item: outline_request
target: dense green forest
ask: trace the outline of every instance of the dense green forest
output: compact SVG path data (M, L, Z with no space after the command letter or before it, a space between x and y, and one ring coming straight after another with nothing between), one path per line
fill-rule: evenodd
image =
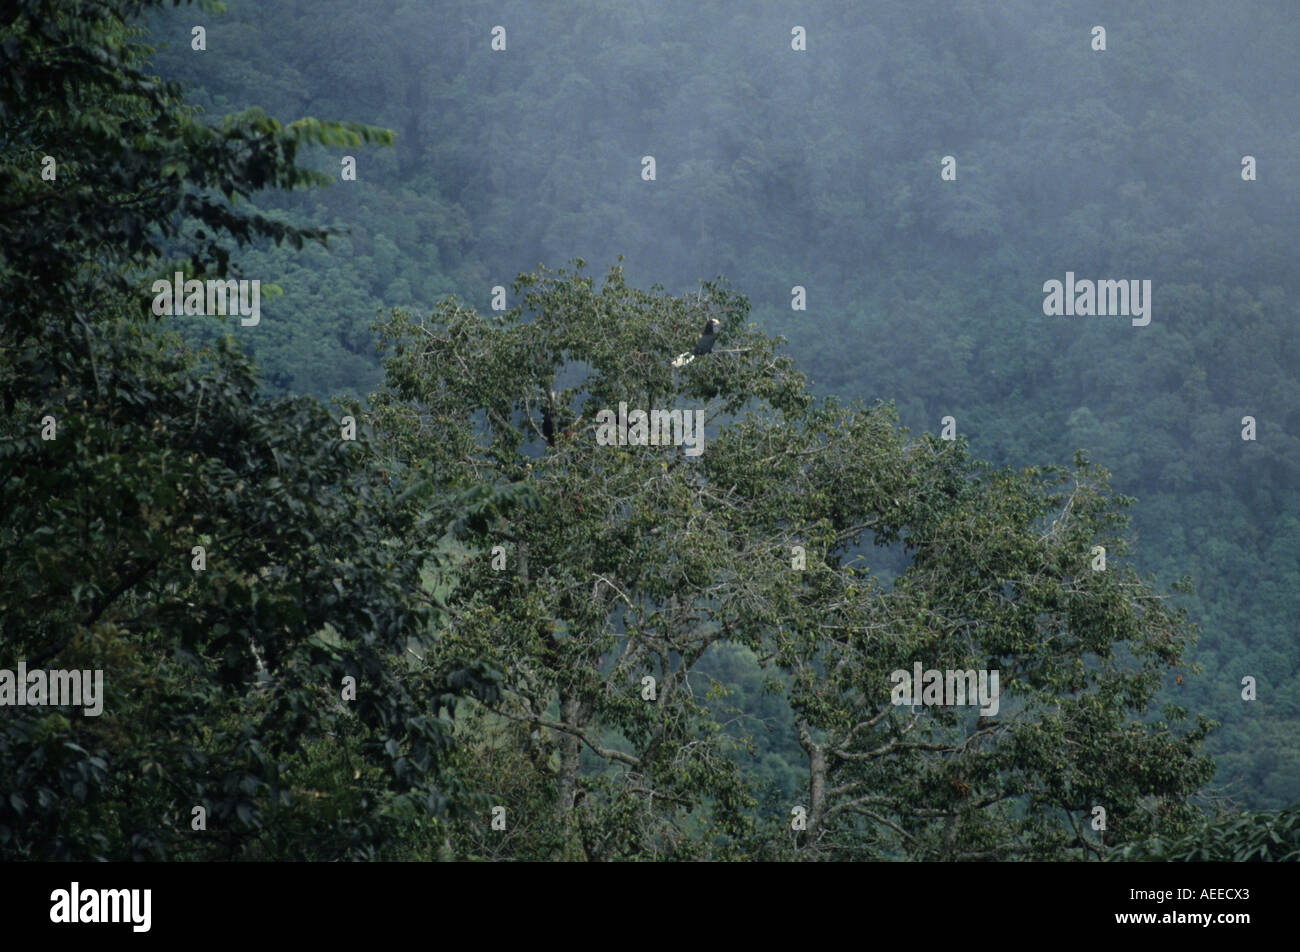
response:
M1300 670L1294 620L1300 613L1300 347L1294 250L1300 139L1285 91L1297 88L1300 24L1279 4L1061 4L1049 11L1027 0L982 4L815 4L799 15L811 38L809 56L789 55L790 15L782 3L728 4L538 4L410 3L237 4L208 27L221 46L205 59L189 50L187 23L169 16L159 70L188 82L192 101L214 116L255 104L278 116L318 115L368 121L395 130L396 148L365 154L357 180L276 206L349 233L326 250L248 257L248 271L274 275L287 294L264 329L248 338L272 390L367 393L381 378L367 319L380 307L430 308L448 292L486 309L491 288L538 264L625 257L630 280L684 290L722 273L751 298L759 325L783 336L820 393L894 401L909 428L934 432L949 413L980 456L1011 465L1067 460L1082 447L1114 474L1116 488L1141 500L1133 515L1141 567L1167 582L1189 575L1197 591L1185 604L1203 632L1195 657L1205 670L1169 695L1223 723L1209 743L1223 787L1245 805L1282 807L1300 793ZM1081 276L1149 276L1158 289L1150 327L1041 316L1041 284L1072 269ZM508 53L493 57L484 38L497 22L511 26ZM1267 702L1234 704L1244 675L1257 677ZM656 155L660 179L652 186L638 176L642 154ZM1240 180L1243 153L1268 167L1252 184ZM1106 24L1111 48L1094 54L1087 30ZM1245 414L1260 421L1257 443L1238 439ZM958 159L958 183L940 181L939 159ZM808 311L790 310L791 286L808 287ZM337 158L320 156L318 166L337 174Z
M879 4L661 3L286 2L217 6L25 1L0 26L4 64L0 489L0 663L105 669L105 716L6 710L0 737L0 855L37 858L1294 859L1299 850L1300 757L1300 673L1293 622L1300 604L1300 395L1294 251L1299 25L1282 4ZM919 658L938 668L1002 670L999 714L891 704L889 674ZM157 315L151 284L174 273L262 279L260 322ZM601 446L593 417L620 402L703 413L706 451ZM1044 316L1044 281L1149 278L1152 318ZM673 369L707 316L720 321L718 352Z

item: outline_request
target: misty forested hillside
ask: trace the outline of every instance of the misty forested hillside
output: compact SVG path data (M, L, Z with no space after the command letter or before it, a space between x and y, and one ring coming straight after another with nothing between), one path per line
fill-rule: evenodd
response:
M1300 23L1287 3L810 2L531 0L230 0L16 0L0 20L0 859L28 860L970 861L1293 860L1300 858L1300 302L1296 249Z
M380 307L429 308L446 293L487 310L491 288L542 262L556 267L577 256L601 266L622 253L629 280L683 290L721 274L749 296L759 326L783 336L817 392L892 401L909 428L937 432L948 414L976 453L1007 465L1068 461L1079 448L1113 473L1116 490L1133 496L1134 564L1168 582L1188 575L1196 592L1185 601L1202 634L1192 657L1205 671L1166 686L1165 697L1223 723L1207 744L1218 762L1217 782L1245 805L1279 808L1300 795L1300 673L1295 620L1300 613L1300 318L1294 252L1300 138L1293 111L1300 25L1284 4L1038 3L812 3L795 18L808 31L807 55L792 55L785 4L663 3L438 4L383 2L238 4L207 25L213 43L205 56L189 50L187 21L168 14L156 63L213 116L254 104L284 119L307 114L370 122L395 130L395 148L360 155L357 180L266 206L291 210L309 222L348 229L329 249L248 256L247 271L274 275L285 291L256 335L244 336L274 391L366 394L381 378L369 324ZM1081 279L1150 278L1154 289L1151 321L1044 316L1042 284L1072 271ZM1238 703L1242 676L1261 684L1258 704ZM489 30L508 26L508 51L493 55ZM640 158L655 155L658 180L642 181ZM1258 180L1242 181L1241 156L1257 158ZM1091 50L1093 24L1106 26L1107 51ZM1258 420L1258 441L1240 439L1244 415ZM807 311L791 310L792 286L807 288ZM957 180L940 180L942 156L955 157ZM337 150L312 162L337 176Z

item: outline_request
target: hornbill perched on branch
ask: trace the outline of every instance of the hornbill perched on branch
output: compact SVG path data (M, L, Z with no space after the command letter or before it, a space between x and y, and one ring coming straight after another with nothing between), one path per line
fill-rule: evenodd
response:
M674 359L672 363L672 367L682 367L694 360L695 356L701 356L711 353L716 337L716 332L720 322L714 318L709 318L705 324L701 338L692 351L685 352Z

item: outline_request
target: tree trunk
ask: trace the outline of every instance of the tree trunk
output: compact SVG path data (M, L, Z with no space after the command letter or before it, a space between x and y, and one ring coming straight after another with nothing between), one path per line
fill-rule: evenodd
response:
M826 770L826 760L823 746L813 742L807 723L801 719L797 725L800 744L809 757L810 797L806 831L801 839L800 850L812 858L816 858L818 851L816 845L825 808Z

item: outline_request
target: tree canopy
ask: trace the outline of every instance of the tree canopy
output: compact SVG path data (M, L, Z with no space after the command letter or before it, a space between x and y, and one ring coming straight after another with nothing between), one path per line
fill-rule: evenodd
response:
M233 208L218 198L314 181L292 163L298 142L387 138L375 129L310 121L287 128L255 114L208 127L182 106L177 90L141 72L147 52L124 17L142 4L28 3L1 25L4 214L0 219L0 295L5 301L0 361L6 411L0 424L0 665L106 671L104 713L96 718L44 707L6 708L0 735L0 851L24 858L187 858L373 854L408 818L448 807L436 777L457 695L494 692L493 674L468 661L437 682L414 675L400 660L436 621L439 548L447 525L492 508L491 498L432 498L426 485L389 475L365 438L344 442L338 417L312 397L267 399L259 392L252 363L229 336L216 346L192 352L148 310L140 283L172 268L162 256L197 241L184 263L187 274L224 273L233 249L259 235L298 243L321 234ZM341 701L344 677L356 681L355 703ZM47 153L57 161L52 179L40 174ZM200 807L211 834L196 832Z
M997 470L971 459L963 443L907 434L888 405L862 406L814 399L778 342L754 328L746 299L716 282L685 298L630 288L617 265L599 288L578 266L574 273L541 270L518 279L519 307L486 317L452 299L419 321L398 311L382 327L391 395L376 404L376 427L400 439L400 454L429 461L454 484L527 479L538 506L485 527L466 553L453 619L428 660L436 671L441 653L489 658L504 673L500 698L475 709L483 753L465 766L489 796L526 803L514 825L549 831L521 855L594 858L728 856L757 849L774 856L947 859L1087 856L1144 834L1183 831L1196 814L1188 799L1213 773L1199 746L1209 724L1180 727L1185 710L1148 710L1166 668L1177 666L1194 634L1183 613L1123 562L1126 499L1109 492L1106 472L1080 457L1072 469ZM893 704L890 672L928 668L1000 671L1002 710L994 716ZM598 437L600 409L620 406L702 413L707 445L693 458L682 445L606 446ZM784 803L768 798L752 754L785 720L802 752L807 791ZM769 720L754 717L717 670L724 660L755 673L782 700ZM704 314L720 319L719 350L675 372L667 358L696 333ZM545 394L554 388L565 428L550 446L540 430ZM462 838L465 855L499 850L486 829ZM1108 816L1104 838L1087 830L1097 804ZM785 821L801 805L808 816L797 837ZM1111 553L1105 571L1091 567L1096 544Z
M1244 813L1215 804L1215 763L1263 803L1295 791L1286 662L1296 589L1293 396L1287 242L1295 195L1265 184L1232 203L1202 141L1251 132L1285 156L1261 106L1200 86L1167 60L1208 15L1150 14L1169 48L1099 75L1016 0L1027 46L1007 53L1007 23L963 21L957 34L898 0L836 32L813 24L822 71L714 35L776 36L783 57L787 13L765 0L735 20L719 0L693 4L700 49L669 18L578 2L510 7L512 37L552 42L546 57L479 55L486 13L448 0L436 56L419 45L430 13L420 3L191 5L239 55L197 57L166 0L13 0L0 18L0 857L7 859L300 859L1295 860L1296 811ZM1163 274L1161 314L1139 348L1098 326L1023 325L1024 295L1048 256ZM153 282L260 281L278 311L255 329L232 317L156 314ZM7 673L19 668L103 672L102 712L5 699ZM582 261L520 273L504 306L477 307L528 260L563 261L590 248L639 250L642 269L686 280L728 271L686 292L634 280L620 258L598 281ZM1171 75L1188 104L1215 96L1195 135L1123 96ZM1180 178L1127 149L1135 128L1201 158ZM941 123L960 154L962 188L935 193L930 155ZM1270 673L1268 717L1249 722L1235 698L1240 671ZM1242 452L1232 427L1259 403L1271 438ZM1087 171L1012 161L1030 148L1087 158ZM634 174L647 140L661 143L659 192ZM719 322L713 351L674 368L710 317ZM1179 225L1173 211L1189 183L1207 200ZM924 431L953 407L963 408L960 436ZM1015 98L1020 62L1049 92ZM1221 248L1231 274L1210 281L1197 269ZM1101 98L1059 106L1082 74ZM343 151L364 158L359 180L338 181ZM791 309L792 288L813 289L814 314ZM834 85L860 90L847 105L817 93Z

